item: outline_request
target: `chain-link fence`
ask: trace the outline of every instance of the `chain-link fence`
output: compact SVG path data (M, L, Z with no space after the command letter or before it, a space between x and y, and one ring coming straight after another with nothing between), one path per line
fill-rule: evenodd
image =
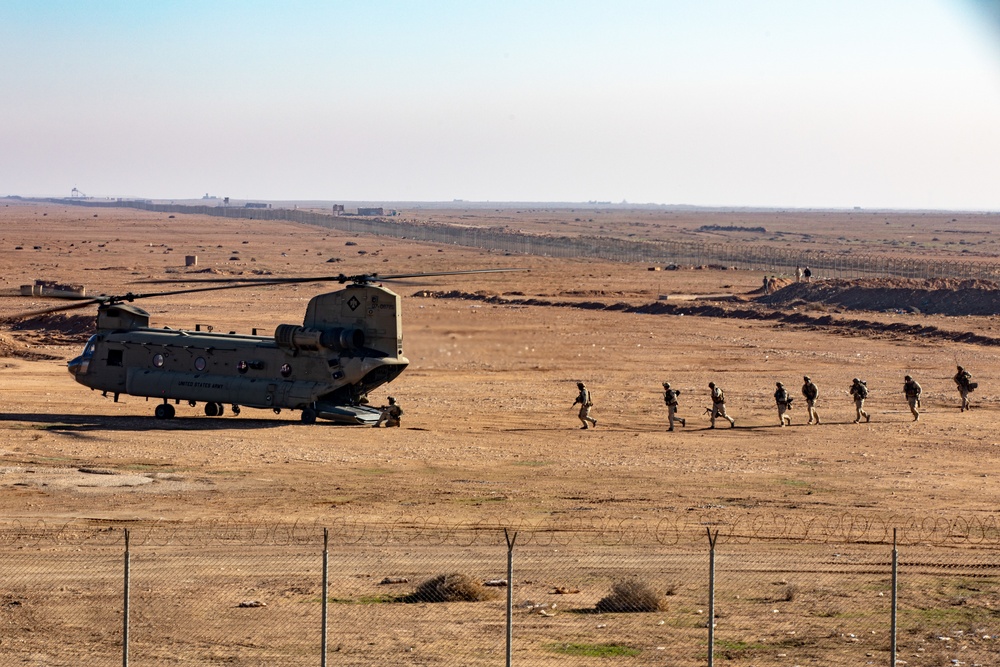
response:
M10 664L81 665L133 664L336 665L586 665L609 664L654 665L891 665L894 637L899 660L922 665L1000 665L1000 555L996 527L988 521L902 521L896 553L887 522L847 516L818 525L756 515L711 526L698 519L658 522L589 523L453 524L431 522L395 524L283 525L216 524L132 526L129 531L80 525L0 527L0 652Z
M772 246L762 243L710 243L686 241L640 241L593 236L564 236L525 233L501 228L484 228L413 222L397 219L340 216L296 209L259 209L217 206L162 204L136 200L98 201L63 199L46 199L51 203L91 206L134 208L148 211L195 214L258 220L283 220L321 226L350 233L360 233L460 245L510 253L565 257L590 257L622 262L669 266L719 266L771 273L794 275L796 267L809 266L815 277L850 278L884 278L891 277L921 279L948 278L970 280L1000 280L1000 262L956 257L945 259L924 259L919 257L854 251L831 252Z

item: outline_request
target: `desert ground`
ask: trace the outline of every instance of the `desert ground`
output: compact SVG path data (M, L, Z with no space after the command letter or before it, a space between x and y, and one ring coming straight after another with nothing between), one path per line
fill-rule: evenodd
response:
M1000 346L905 333L741 317L655 314L596 308L591 304L690 304L915 325L991 339L1000 335L995 316L933 315L761 298L761 273L691 267L659 272L642 265L512 255L331 231L297 224L0 201L0 339L0 513L6 525L140 526L221 520L272 523L384 525L402 520L512 524L619 521L729 524L757 516L802 525L850 516L990 523L996 514ZM428 272L508 267L529 271L417 279L390 284L403 298L404 351L411 365L397 380L369 396L378 405L391 393L405 409L402 429L300 424L297 413L249 410L212 419L182 403L174 420L153 419L154 402L124 395L117 403L72 381L65 361L80 352L88 335L65 328L18 329L16 314L51 306L53 302L17 295L18 286L42 279L85 284L89 294L159 291L142 280L188 276L322 276L335 274ZM403 216L490 225L557 233L617 234L632 228L651 238L704 235L702 225L766 225L777 243L795 242L940 257L995 257L996 216L935 213L616 213L568 211L402 212ZM300 324L308 298L337 285L305 284L146 298L153 326L271 332L280 323ZM737 427L708 428L708 382L723 386ZM958 363L967 366L979 383L970 412L961 412L952 376ZM592 390L598 427L582 431L573 403L581 379ZM780 428L772 396L776 380L785 383L797 399L790 427ZM854 376L868 381L870 423L856 424L848 389ZM688 424L667 433L662 381L682 390L679 413ZM821 425L808 427L800 389L805 374L818 384ZM902 393L903 375L912 374L924 388L921 420L913 422ZM197 267L184 267L185 255L198 255ZM756 664L789 664L758 656Z

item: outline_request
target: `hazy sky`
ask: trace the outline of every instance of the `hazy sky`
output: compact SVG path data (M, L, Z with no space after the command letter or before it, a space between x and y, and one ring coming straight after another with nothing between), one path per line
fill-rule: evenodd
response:
M0 5L0 194L68 196L73 186L91 195L191 199L206 194L256 199L590 201L737 206L944 208L1000 210L1000 11L997 0L820 0L408 1L1 0Z

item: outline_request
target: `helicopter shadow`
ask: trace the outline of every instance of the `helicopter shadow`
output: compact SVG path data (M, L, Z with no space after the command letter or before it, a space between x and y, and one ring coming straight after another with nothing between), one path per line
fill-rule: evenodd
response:
M154 417L131 416L83 415L65 415L45 413L0 413L0 422L25 422L34 424L37 429L52 432L70 434L102 431L123 432L158 432L252 430L259 430L303 425L298 421L267 419L245 419L198 417L178 417L168 420L161 420Z

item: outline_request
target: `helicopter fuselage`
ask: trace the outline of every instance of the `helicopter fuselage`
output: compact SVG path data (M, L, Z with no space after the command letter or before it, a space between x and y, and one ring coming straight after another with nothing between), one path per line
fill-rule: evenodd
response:
M399 296L380 285L363 284L316 296L309 302L303 325L280 324L272 336L152 328L148 326L148 313L134 306L117 303L99 307L98 332L88 342L82 354L69 362L69 371L79 383L97 390L176 402L206 403L206 414L220 414L224 404L240 407L303 410L303 421L314 421L317 416L349 423L369 423L378 418L378 411L362 405L366 393L396 378L410 362L403 356ZM168 410L157 409L157 417L173 417L172 405Z

